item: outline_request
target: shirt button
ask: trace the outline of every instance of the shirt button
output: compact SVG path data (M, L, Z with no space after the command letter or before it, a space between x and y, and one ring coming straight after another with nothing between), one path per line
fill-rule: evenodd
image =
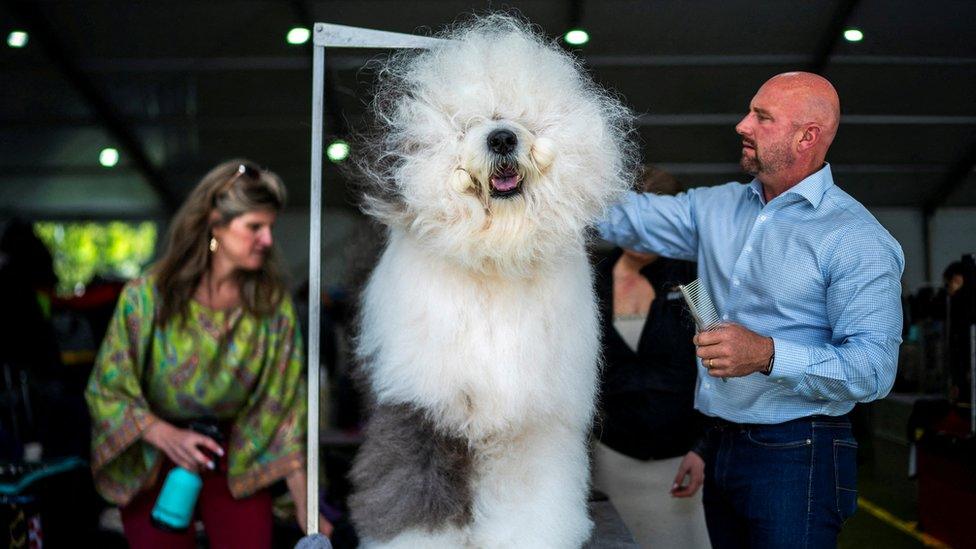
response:
M705 383L703 384L705 389L710 389L711 385L710 383Z
M734 279L733 283L736 287L740 286L740 281L738 279Z
M727 320L729 319L729 315L727 314L723 314L722 316L723 320Z
M765 215L760 215L758 219L759 222L762 222L766 220L767 216Z
M744 249L745 252L748 253L752 251L752 247L750 246L746 246Z

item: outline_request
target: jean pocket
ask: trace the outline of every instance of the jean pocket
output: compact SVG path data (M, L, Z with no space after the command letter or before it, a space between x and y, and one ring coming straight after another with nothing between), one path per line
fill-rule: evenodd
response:
M802 439L796 432L776 432L775 430L757 429L749 429L746 433L746 438L751 442L761 447L771 449L788 449L808 446L812 444L812 439L804 435Z
M857 508L857 466L856 457L858 445L854 440L834 440L833 446L834 456L835 483L837 511L842 522L853 515Z

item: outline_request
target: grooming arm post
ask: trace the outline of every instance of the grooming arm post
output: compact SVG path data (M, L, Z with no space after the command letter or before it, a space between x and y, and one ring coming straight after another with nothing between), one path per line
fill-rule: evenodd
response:
M311 161L309 279L309 315L308 330L309 334L307 380L308 386L307 457L307 535L318 534L319 481L319 356L321 293L321 231L322 197L323 120L324 98L324 47L316 41L313 50L312 134ZM315 33L317 37L323 32L323 25L315 24Z
M429 48L443 42L443 39L412 35L325 23L317 23L315 27L315 45L326 47L356 48L397 49L422 49Z
M310 206L308 356L307 376L308 388L307 479L307 498L306 537L298 544L311 543L308 547L328 547L328 539L318 535L319 494L319 380L321 289L321 218L324 205L322 191L322 168L324 128L324 95L325 47L362 48L427 48L440 43L441 39L323 23L315 23L313 33L312 145L311 150Z

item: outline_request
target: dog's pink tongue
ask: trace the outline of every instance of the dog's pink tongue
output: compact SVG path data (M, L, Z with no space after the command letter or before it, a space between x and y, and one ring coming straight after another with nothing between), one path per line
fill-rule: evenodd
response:
M491 184L494 189L498 191L505 192L512 190L517 186L519 181L517 175L512 175L510 176L495 176L491 177Z

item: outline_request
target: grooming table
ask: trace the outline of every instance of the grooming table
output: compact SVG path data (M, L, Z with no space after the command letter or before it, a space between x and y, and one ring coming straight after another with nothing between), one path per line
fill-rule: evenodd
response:
M590 539L583 545L584 549L636 549L640 548L619 515L615 508L609 500L589 502L590 515L594 522L594 530Z

